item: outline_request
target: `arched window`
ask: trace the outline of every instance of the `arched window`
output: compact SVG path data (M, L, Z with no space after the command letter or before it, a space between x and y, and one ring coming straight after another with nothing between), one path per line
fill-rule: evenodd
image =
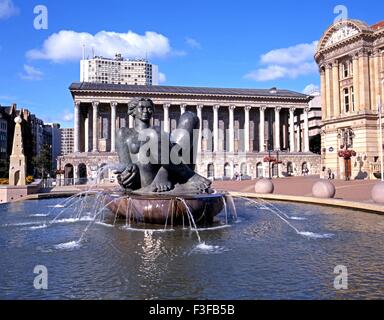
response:
M256 176L257 178L261 178L264 177L263 166L264 165L260 162L259 162L256 167Z
M79 184L86 184L87 180L87 169L86 164L82 163L78 165L78 172Z
M224 176L227 177L231 177L231 165L228 163L226 163L224 167Z
M303 162L302 165L302 174L304 175L308 175L309 171L308 164L307 162Z
M274 163L273 162L272 169L272 175L273 177L277 177L278 175L278 168L279 170L278 164Z
M247 175L247 165L246 163L242 163L240 169L242 175Z
M207 170L207 174L208 178L213 178L214 176L214 164L210 163L209 165L208 163Z
M288 176L294 175L293 174L293 164L292 162L288 162L287 165L287 172Z
M67 185L72 185L74 181L73 182L74 174L74 169L72 164L66 164L64 168L64 180L65 178L64 184Z

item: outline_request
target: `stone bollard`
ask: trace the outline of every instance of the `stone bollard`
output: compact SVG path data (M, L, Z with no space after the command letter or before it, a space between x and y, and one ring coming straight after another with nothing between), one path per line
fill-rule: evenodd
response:
M384 204L384 182L379 182L372 188L371 195L372 200L376 203L380 204Z
M329 199L330 198L334 198L336 193L336 189L333 183L327 180L322 180L315 183L312 188L312 193L314 197L319 198Z
M274 191L274 185L271 179L261 179L257 181L255 185L255 192L258 194L272 194Z

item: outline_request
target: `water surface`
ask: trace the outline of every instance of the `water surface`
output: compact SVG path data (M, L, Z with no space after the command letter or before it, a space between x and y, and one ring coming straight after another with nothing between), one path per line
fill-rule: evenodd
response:
M259 205L240 199L235 201L238 212L238 221L227 227L210 230L200 230L201 244L194 232L177 227L164 231L162 226L155 230L142 230L143 226L127 228L124 221L114 222L114 217L108 215L100 216L103 222L90 225L92 214L83 214L80 219L75 219L70 212L65 212L52 223L53 219L62 211L63 199L51 199L19 202L0 206L0 299L359 299L384 298L384 217L361 212L323 207L282 203L265 203L261 200ZM45 265L49 271L48 290L36 290L33 285L34 275L33 270L36 265ZM339 291L334 289L334 269L338 264L348 267L348 290ZM88 225L90 230L82 234Z

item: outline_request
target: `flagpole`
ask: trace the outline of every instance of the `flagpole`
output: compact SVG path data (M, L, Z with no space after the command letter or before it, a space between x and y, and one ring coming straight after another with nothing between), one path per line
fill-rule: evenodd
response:
M382 106L381 97L379 94L378 98L378 102L379 120L380 140L380 149L381 167L381 181L383 181L384 183L384 163L383 144L383 140L382 121Z

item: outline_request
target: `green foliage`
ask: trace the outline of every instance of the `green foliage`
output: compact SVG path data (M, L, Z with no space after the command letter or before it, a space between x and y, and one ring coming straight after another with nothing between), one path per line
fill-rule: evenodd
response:
M46 178L48 173L50 173L51 169L51 149L49 145L43 145L41 148L39 155L35 157L33 157L32 163L34 167L36 170L37 176L41 178Z
M311 137L310 138L309 145L310 143L310 151L316 154L321 154L321 136L319 133L318 135Z
M0 160L0 178L8 178L9 174L9 157L8 159L4 159Z

